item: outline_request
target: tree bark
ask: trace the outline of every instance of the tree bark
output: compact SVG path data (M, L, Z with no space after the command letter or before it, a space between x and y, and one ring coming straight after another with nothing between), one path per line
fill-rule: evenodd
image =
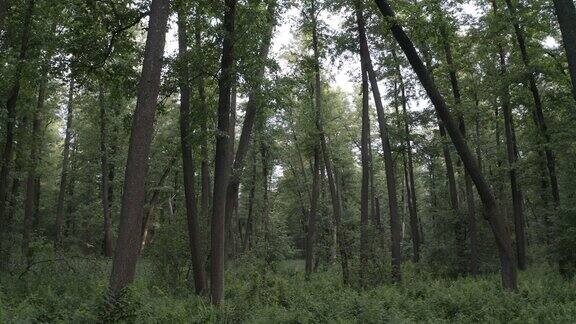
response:
M540 136L544 143L544 153L546 160L546 165L551 187L553 201L556 208L559 207L560 201L559 187L556 172L556 165L554 153L550 147L551 138L547 126L544 116L541 96L537 86L535 74L532 70L530 59L527 50L524 31L519 22L517 15L516 9L511 0L505 0L509 12L512 17L512 21L515 32L517 43L519 47L521 56L524 66L527 71L527 75L528 87L532 94L534 102L533 116Z
M109 198L109 172L108 168L109 164L108 160L107 139L107 120L105 96L103 83L99 84L100 125L100 147L101 169L101 187L103 219L103 252L106 257L112 257L113 252L112 241L111 218L111 214Z
M320 152L317 143L314 148L314 160L312 174L312 189L310 201L310 210L308 216L306 247L306 262L305 266L306 272L306 279L309 280L311 275L314 270L314 251L316 236L316 224L318 204L318 200L320 193Z
M361 156L362 174L360 200L360 263L360 282L363 287L367 287L366 277L366 273L368 265L368 229L370 194L370 152L369 145L370 127L369 104L369 89L367 73L363 63L361 67L362 79L362 107L361 146Z
M206 99L206 95L204 75L203 73L199 73L197 85L200 105L201 137L201 199L201 215L203 220L207 220L210 213L210 180L208 144L208 126L209 114L210 114ZM202 53L202 34L200 28L200 16L197 16L195 22L195 41L198 53Z
M484 205L487 218L494 235L500 256L502 284L505 289L515 291L517 290L517 282L516 271L510 236L506 229L505 223L490 187L483 176L475 161L474 157L451 115L445 101L423 63L412 42L401 26L395 20L395 14L386 0L375 0L383 16L391 19L390 29L406 56L433 104L437 113L442 121L451 137L466 170L474 182Z
M252 237L254 224L253 215L255 194L256 182L256 151L252 149L252 171L251 169L252 174L250 179L248 199L248 213L247 218L246 233L244 239L243 246L243 250L246 251L250 250L252 246Z
M64 208L66 188L68 181L70 162L69 163L70 155L70 149L72 138L72 131L74 99L75 82L73 76L70 77L67 110L67 116L65 136L63 151L62 156L63 154L61 174L56 210L56 226L55 247L59 249L63 247L64 227L65 218L64 217Z
M228 158L230 141L228 137L230 120L230 94L233 81L235 30L236 0L226 0L226 9L224 19L225 36L223 44L221 64L221 72L218 84L219 90L218 117L218 128L216 138L216 144L213 199L211 234L211 297L213 305L220 305L224 297L225 225L226 192L229 181L230 169L230 162Z
M16 120L16 106L19 96L21 83L21 79L24 67L27 63L30 35L32 27L32 20L35 3L35 0L28 0L25 14L22 26L22 33L20 38L21 42L20 47L19 54L12 83L7 94L6 109L7 112L5 136L6 136L2 156L2 165L0 171L0 221L5 224L4 220L6 209L8 187L14 151L14 136Z
M563 43L567 58L570 73L573 95L576 101L576 8L573 0L553 0L556 14L562 35Z
M396 180L396 176L395 163L392 154L389 136L386 123L386 118L377 80L375 72L373 68L370 56L365 29L364 17L362 11L358 11L357 18L360 34L360 47L361 55L364 59L365 68L368 73L370 83L377 111L379 129L383 147L385 166L386 180L388 192L388 198L390 214L391 239L392 245L392 276L395 282L401 282L401 241L402 237L400 219L399 220Z
M109 296L115 302L122 290L133 281L141 243L141 233L143 209L145 198L145 183L148 167L148 161L153 131L157 100L160 88L160 81L167 23L170 7L170 0L153 0L151 4L148 30L142 70L139 84L136 108L133 119L127 159L120 217L120 224L110 279Z
M206 288L206 278L204 270L204 258L201 249L196 200L195 179L195 163L192 152L190 125L190 99L189 72L186 54L188 50L187 28L188 29L186 13L182 5L178 10L178 31L179 57L181 65L180 78L180 131L184 185L185 200L189 240L194 281L196 294L203 294Z

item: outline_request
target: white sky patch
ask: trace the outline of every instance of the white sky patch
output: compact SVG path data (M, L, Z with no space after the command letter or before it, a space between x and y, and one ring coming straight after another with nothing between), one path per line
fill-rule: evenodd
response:
M544 40L541 41L542 46L547 49L555 49L559 48L560 44L556 39L551 36L547 36Z

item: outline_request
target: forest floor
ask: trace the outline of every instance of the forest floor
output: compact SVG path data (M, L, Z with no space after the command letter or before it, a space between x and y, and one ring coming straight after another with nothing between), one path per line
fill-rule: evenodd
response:
M145 258L139 265L137 279L123 305L123 317L127 322L184 323L306 323L461 322L567 323L576 321L576 280L566 281L545 266L535 266L520 274L519 294L502 292L498 275L486 275L476 279L469 278L447 279L433 278L409 264L403 268L404 282L400 285L384 283L372 285L365 290L354 287L343 287L337 267L321 270L307 282L304 278L302 261L282 261L269 268L255 259L234 263L234 270L227 271L226 286L226 300L224 306L218 309L211 306L207 299L195 296L187 285L187 268L169 272L169 266L155 267ZM35 264L27 271L16 271L12 274L0 273L0 323L49 322L100 322L111 262L101 258L67 257ZM159 274L156 269L165 269Z

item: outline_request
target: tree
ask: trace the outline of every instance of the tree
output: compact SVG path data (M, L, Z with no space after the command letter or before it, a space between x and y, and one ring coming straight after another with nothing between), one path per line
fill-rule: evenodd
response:
M66 121L66 127L64 145L62 153L62 164L60 182L56 208L56 226L55 247L62 248L64 236L64 208L66 188L68 184L68 180L70 163L70 150L72 139L72 125L73 121L75 81L73 75L70 76Z
M563 42L566 53L570 74L574 99L576 99L576 9L573 0L553 0L555 11L562 35Z
M236 0L225 0L226 7L223 24L225 35L222 47L221 72L218 84L219 91L218 102L218 114L214 176L213 200L211 231L211 300L214 305L219 305L223 301L224 293L225 226L226 192L228 185L230 172L229 149L230 141L228 137L230 124L230 97L234 76L234 56L235 34Z
M120 225L113 262L109 286L109 298L114 302L120 295L123 289L133 281L140 248L140 233L145 195L145 182L148 166L148 160L155 116L157 99L160 87L160 77L168 16L170 11L170 0L153 0L150 9L149 25L144 54L144 61L138 87L138 98L133 118L127 159L120 217Z
M5 105L7 113L6 126L6 137L3 150L2 159L2 165L0 171L0 220L4 221L6 209L6 204L8 187L14 149L14 136L16 120L16 107L20 92L22 74L28 57L29 51L30 34L31 34L33 19L32 21L35 4L35 0L28 0L22 25L22 33L20 39L20 46L18 58L15 69L14 75L10 87Z
M186 210L190 248L196 293L201 295L205 289L204 258L200 250L199 229L196 201L195 180L195 163L192 154L190 139L191 137L189 116L190 118L190 99L189 74L186 54L188 51L187 28L187 17L184 4L180 4L178 10L178 28L179 56L181 65L180 69L180 131L185 198Z
M357 21L358 25L361 57L365 70L367 71L376 107L380 135L384 154L386 178L386 182L388 191L388 200L390 215L391 238L392 244L392 276L396 282L401 281L401 226L398 211L395 162L393 158L383 105L375 72L371 60L365 30L365 25L362 11L357 9Z
M455 123L448 109L446 102L440 93L415 48L411 40L400 25L395 20L395 14L386 0L376 0L376 4L383 16L390 19L389 27L394 37L402 49L433 104L437 113L447 130L466 170L474 182L484 206L487 219L490 225L496 241L500 257L502 283L505 289L517 291L517 284L516 271L510 236L507 231L490 186L485 180L466 142Z

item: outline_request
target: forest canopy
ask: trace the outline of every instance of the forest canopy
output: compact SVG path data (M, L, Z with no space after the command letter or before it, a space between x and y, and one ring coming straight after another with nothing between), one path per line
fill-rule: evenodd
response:
M315 322L573 322L576 318L576 10L574 0L217 0L0 0L0 322Z

